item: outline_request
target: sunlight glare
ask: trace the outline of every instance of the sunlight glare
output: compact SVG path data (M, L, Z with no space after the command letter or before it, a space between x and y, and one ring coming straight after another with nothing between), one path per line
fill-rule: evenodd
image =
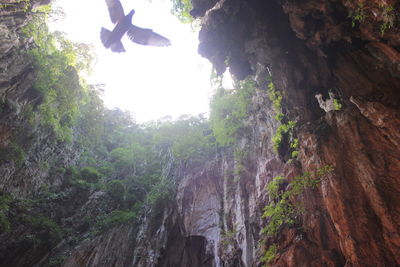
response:
M110 21L105 1L91 0L57 0L56 5L62 7L66 15L64 20L58 21L50 26L54 30L64 31L72 41L93 44L97 58L93 73L88 81L93 84L105 84L104 100L107 107L112 108L116 107L132 112L138 122L153 120L166 116L176 118L184 114L196 115L200 113L208 113L211 90L210 80L211 66L207 60L199 56L197 52L198 41L197 37L198 33L192 31L191 26L183 24L174 16L170 13L171 5L170 1L155 1L151 3L145 0L121 0L125 13L134 8L136 12L131 22L140 27L149 28L171 40L172 46L168 47L151 47L134 44L125 35L122 40L126 53L114 53L104 48L99 38L101 26L111 30L115 26Z

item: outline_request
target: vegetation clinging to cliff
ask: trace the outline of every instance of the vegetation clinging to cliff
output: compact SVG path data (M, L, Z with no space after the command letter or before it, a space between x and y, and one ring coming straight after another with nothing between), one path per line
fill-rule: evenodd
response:
M46 19L46 14L33 16L30 22L23 30L24 34L29 37L33 38L36 46L28 52L34 62L37 77L35 86L42 96L42 101L38 108L40 115L40 124L53 130L57 138L62 141L72 141L72 128L76 121L79 111L79 107L85 96L86 92L85 83L79 79L78 72L85 70L89 70L93 57L88 46L84 44L76 44L69 41L60 32L50 33L47 26Z
M265 233L269 236L276 234L282 225L286 224L290 225L294 223L294 218L299 210L299 206L295 207L291 202L291 198L296 197L302 194L306 188L315 188L325 176L333 171L333 167L329 165L326 165L313 172L306 172L303 174L295 177L289 182L284 178L280 176L276 177L266 185L266 189L271 200L269 204L264 209L263 218L268 218L267 226L263 228L262 233ZM281 185L285 183L286 181L289 185L287 190L281 188Z
M172 0L173 5L172 10L171 10L173 14L179 18L179 20L180 20L185 23L189 23L193 21L193 17L190 14L190 12L193 6L191 0Z
M226 146L233 144L238 136L240 129L243 129L244 120L250 115L249 110L252 97L255 91L255 81L248 79L249 80L239 81L235 83L235 89L228 90L221 87L218 87L210 103L210 124L219 145Z
M289 158L296 158L298 154L298 140L295 136L295 130L296 122L287 119L284 114L282 106L283 96L281 92L276 89L271 77L267 77L268 84L267 88L269 98L272 104L273 109L275 113L275 119L281 123L277 129L275 134L272 138L273 147L275 151L281 156L288 150L290 154Z
M289 180L281 176L274 177L266 186L266 190L270 199L269 204L264 207L262 218L267 218L267 225L262 229L261 233L266 235L267 238L272 238L276 236L282 228L284 226L293 226L296 222L296 216L302 213L304 207L299 203L294 204L293 201L299 196L308 188L314 188L329 174L335 169L330 165L326 165L312 172L306 172ZM277 251L277 246L274 242L266 250L262 260L267 265L275 259Z

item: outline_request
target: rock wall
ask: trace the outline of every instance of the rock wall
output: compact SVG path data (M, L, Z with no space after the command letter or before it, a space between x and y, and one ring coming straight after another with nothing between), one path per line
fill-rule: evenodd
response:
M9 1L1 5L0 12L0 104L0 147L1 151L0 182L0 190L21 197L32 195L45 185L60 185L61 181L56 179L51 173L56 168L66 167L75 164L81 152L71 145L57 143L48 129L39 128L37 123L29 121L25 115L28 106L33 108L32 112L36 112L36 108L42 102L42 96L38 89L34 86L36 75L31 58L27 53L34 45L31 40L24 36L20 30L28 23L28 19L32 16L30 12L32 7L38 5L41 1ZM44 161L50 164L51 168L43 165Z
M335 167L334 174L323 181L319 189L307 191L303 199L306 210L302 217L302 226L305 230L285 229L277 239L279 253L272 266L398 266L399 262L399 225L398 221L399 171L399 77L399 3L394 1L247 1L226 0L220 2L211 10L207 11L199 37L199 52L213 63L219 74L227 69L240 80L250 74L260 75L263 69L268 69L276 88L283 93L285 113L288 119L296 121L297 133L300 143L299 166L287 164L284 168L281 161L277 172L290 176L300 172L311 171L328 164ZM339 97L342 104L341 110L325 112L318 104L315 95L320 93L327 97L329 91ZM249 246L249 238L237 238L244 266L257 266L257 257L247 255L257 247L254 243ZM268 173L271 166L265 166L260 159L264 156L257 152L249 163ZM257 186L245 192L249 203L255 202L252 198L260 201L260 195L255 194ZM246 205L246 199L240 198L243 207L253 216L257 216L257 210L251 209L252 204ZM243 228L250 228L251 222L235 217L233 224L237 223ZM251 183L259 183L253 170ZM240 214L238 208L232 207L229 212ZM242 184L240 191L247 189L248 184ZM283 162L288 159L281 155ZM258 140L253 134L253 141Z

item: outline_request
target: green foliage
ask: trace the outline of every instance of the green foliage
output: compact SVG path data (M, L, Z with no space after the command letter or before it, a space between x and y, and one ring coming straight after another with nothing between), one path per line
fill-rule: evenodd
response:
M284 138L286 137L289 142L290 156L292 158L296 158L299 152L298 149L298 140L299 139L295 138L294 131L296 123L293 121L288 121L285 123L283 122L284 116L282 105L283 96L280 91L276 90L275 86L272 81L272 77L268 77L268 95L273 107L275 114L275 119L281 123L272 139L273 146L275 152L279 153L280 149L283 145Z
M40 162L39 163L39 168L44 171L49 170L50 168L50 164L47 162L42 161Z
M277 254L277 246L276 244L272 244L271 247L270 245L261 259L261 263L262 262L266 264L265 267L268 267L271 262L276 258Z
M88 69L93 58L89 46L82 44L75 44L69 41L60 32L50 33L45 20L47 16L34 16L31 22L22 29L23 33L34 40L36 47L28 52L36 66L37 74L35 85L42 95L43 101L39 107L39 111L42 125L51 129L59 141L72 141L72 126L75 125L77 117L79 113L79 106L82 102L85 96L86 90L79 80L78 73L82 70Z
M154 133L154 141L157 147L161 147L170 146L175 157L182 160L202 161L215 149L214 139L209 124L206 119L201 116L197 117L182 116L182 117L175 121L166 120L157 122L156 124L150 126L150 128Z
M352 27L355 27L357 22L361 23L362 22L365 20L364 5L364 3L360 2L359 2L357 7L355 11L354 12L350 12L348 17L352 19L351 23Z
M22 12L25 13L29 11L31 7L31 5L30 0L18 0L9 3L3 2L0 3L0 10L4 10L11 13L18 13Z
M392 27L392 25L387 22L385 22L381 24L380 27L380 32L382 36L384 35L386 31Z
M231 230L223 231L221 233L221 243L225 248L229 246L229 245L233 245L235 241L236 230L235 227Z
M241 177L243 173L244 169L244 165L245 163L244 161L247 156L247 155L246 151L242 149L236 148L234 152L234 157L235 167L234 169L235 181L238 181Z
M286 124L282 124L278 127L277 131L272 139L273 147L274 145L274 149L277 153L279 150L279 148L282 143L284 135L293 135L293 131L296 123L294 121L290 121Z
M203 117L192 117L184 116L175 121L165 119L143 125L136 125L127 113L117 110L108 110L95 107L102 104L101 100L90 103L90 108L93 113L87 112L88 117L81 116L78 126L82 125L85 135L92 132L83 124L87 122L97 128L97 140L93 142L83 140L82 145L86 145L92 150L88 149L81 159L81 165L91 166L92 172L94 168L98 173L94 176L99 178L99 174L111 181L103 185L105 191L118 200L122 208L135 207L143 203L152 208L154 213L159 213L172 198L174 194L176 183L169 178L165 176L165 166L170 166L175 160L193 163L203 162L209 158L208 156L215 152L215 141L208 123ZM74 185L87 189L96 187L100 189L102 184L101 179L84 179L83 170L70 170ZM110 215L101 219L99 225L107 224L114 221L114 217ZM140 212L135 209L135 213Z
M242 161L246 156L246 151L244 149L236 148L234 152L234 160L237 162Z
M59 255L59 256L50 260L47 266L50 267L57 267L62 266L65 261L67 258L67 256L65 255Z
M92 124L100 126L97 133L98 140L94 142L82 142L94 150L84 153L80 164L92 166L103 176L113 180L104 185L104 190L120 201L123 207L130 207L142 202L151 207L158 213L173 196L175 186L173 182L162 174L166 164L172 160L188 160L197 162L206 160L208 155L214 151L214 145L210 129L205 119L201 117L183 117L175 121L165 120L149 123L139 126L135 124L127 113L118 110L92 109L101 114L81 118L83 122L88 121ZM82 171L73 171L74 184L84 188L101 188L101 182L97 184L89 183L98 181L98 179L87 180L83 179ZM102 103L90 103L92 107ZM87 128L83 125L86 133L90 133ZM93 118L97 121L92 123Z
M113 163L116 168L124 168L127 166L131 165L135 158L135 151L134 153L135 148L133 144L129 147L119 147L114 149L110 152L110 156Z
M102 145L104 145L103 134L105 131L105 117L106 109L104 106L103 100L101 98L101 86L97 85L98 86L89 86L88 89L86 101L79 107L80 111L79 115L77 119L77 127L81 133L77 137L77 142L89 150L93 150L97 147L102 148Z
M373 8L373 15L374 19L378 18L381 22L379 29L381 35L383 36L387 30L393 27L395 22L396 16L395 8L391 5L386 3L387 2L383 2L378 4L379 9ZM354 11L350 12L348 17L351 18L351 23L352 27L356 27L357 23L361 23L365 21L367 17L366 11L371 8L367 6L363 2L359 2L357 7Z
M225 60L224 61L225 66L229 67L229 66L231 62L232 61L231 56L227 56Z
M24 215L24 221L28 224L30 229L33 229L37 240L45 239L49 238L51 242L55 242L59 241L62 237L63 234L61 229L58 224L53 221L49 218L44 216L38 215L31 215L27 214L29 215ZM38 237L40 236L41 238Z
M266 190L268 193L270 200L269 204L264 207L262 218L268 218L268 224L262 229L261 233L266 234L267 237L272 237L276 235L283 225L293 225L295 222L295 218L301 211L301 207L292 203L293 199L304 193L304 189L317 187L321 180L327 176L328 174L333 172L334 168L330 165L326 165L313 172L307 172L302 175L294 177L290 183L286 178L280 176L274 177L266 186ZM272 243L265 252L261 260L268 267L271 262L277 257L277 245Z
M114 210L109 214L101 216L97 219L95 226L97 232L95 234L102 232L114 226L115 226L131 222L134 222L137 218L137 214L135 211L127 210Z
M268 94L269 98L272 103L275 113L275 118L277 121L281 121L283 119L284 115L282 109L282 98L283 100L282 94L281 92L276 90L274 85L271 79L269 79L268 90Z
M34 127L36 122L36 117L31 104L27 104L23 109L22 112L23 116L29 124L30 126Z
M171 12L177 17L178 17L181 22L185 23L189 23L193 22L193 18L190 14L190 12L193 8L191 0L172 0L173 7L172 8Z
M223 75L219 75L215 67L212 67L210 75L210 81L212 88L223 88Z
M268 225L261 231L269 236L272 236L276 234L283 224L292 225L295 221L294 219L299 209L294 206L291 202L291 198L296 197L302 194L306 188L315 188L325 176L333 171L333 166L327 165L322 167L314 172L307 172L300 176L295 176L290 183L284 178L280 176L274 178L271 182L267 184L266 189L271 199L270 203L264 208L264 212L261 218L269 218ZM285 183L289 184L289 189L285 191L280 186Z
M125 195L125 188L121 180L113 180L109 182L108 182L106 186L106 191L114 198L119 200L123 200Z
M171 200L174 195L173 196L174 184L169 180L165 179L161 179L158 183L153 186L148 194L147 193L146 203L153 208L154 213L159 213L166 204Z
M69 168L65 173L66 177L68 177L68 181L70 185L80 189L87 192L93 189L96 190L104 190L106 185L102 183L101 179L103 176L97 169L91 166L87 166L81 169L78 169L74 167Z
M21 146L16 142L12 142L5 148L0 150L0 163L6 163L12 161L16 164L18 165L22 164L25 159L25 153Z
M235 85L235 89L231 90L227 90L220 87L216 91L210 103L210 123L216 139L219 145L226 146L233 144L236 140L239 130L244 126L242 126L244 119L248 117L249 113L249 108L253 94L254 96L255 88L255 82L251 80L246 80L244 81L240 81Z
M0 231L3 232L8 232L10 229L10 224L8 216L8 212L10 207L11 199L9 196L5 195L1 195L0 198Z
M334 109L337 110L337 111L342 109L342 105L338 99L334 99L333 101Z
M95 183L99 181L102 176L100 172L97 171L94 167L88 166L86 167L84 167L80 172L80 177L84 180L90 183Z
M77 167L61 170L50 168L50 174L67 176L61 187L71 187L61 192L51 192L47 187L35 200L30 211L20 216L28 231L24 235L26 239L35 242L59 240L64 234L56 222L42 213L37 216L38 209L49 209L48 214L53 214L53 209L73 197L78 197L78 201L85 201L93 191L104 190L115 199L110 205L96 212L100 213L95 224L90 224L90 230L102 231L114 226L135 221L144 205L152 207L152 211L159 214L173 197L177 182L170 177L175 164L203 163L218 149L209 121L202 117L182 117L175 121L160 121L143 125L136 124L129 114L118 109L110 110L105 108L101 99L101 86L88 86L80 79L79 74L90 66L90 47L69 42L61 33L49 33L44 17L34 16L33 20L23 30L25 35L33 39L36 44L29 54L35 67L37 79L34 86L42 99L40 106L26 108L24 116L26 120L31 122L31 126L48 129L52 132L57 141L73 141L78 151L83 151ZM238 121L247 116L247 108L253 92L249 82L241 83L230 98L233 100L227 125L233 122L233 118ZM0 224L3 229L9 229L8 216L8 204L0 205ZM19 158L24 152L16 145L12 145L13 153L8 153L7 157L14 153ZM49 170L50 162L40 162L40 167L44 170ZM83 231L89 226L82 226Z
M396 15L394 7L391 5L386 5L382 3L379 6L382 11L383 22L382 23L380 26L380 32L382 36L384 35L386 31L394 26L394 23Z
M294 141L290 143L290 146L292 150L291 155L292 158L296 158L298 156L299 152L298 150L299 144L298 138L294 138L293 140Z
M286 181L286 179L285 178L281 176L276 176L278 177L275 177L267 184L266 189L270 198L275 199L279 197L279 193L280 185Z
M294 223L294 219L295 211L288 198L290 196L287 194L283 194L280 200L275 202L271 202L264 208L264 212L262 218L268 217L269 219L268 225L262 229L262 233L264 233L268 236L272 236L277 233L281 226L284 224L290 225Z

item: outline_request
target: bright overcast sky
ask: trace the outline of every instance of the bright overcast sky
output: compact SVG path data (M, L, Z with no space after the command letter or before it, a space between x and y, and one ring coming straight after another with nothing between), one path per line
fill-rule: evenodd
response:
M110 21L107 8L104 0L58 0L55 6L61 6L67 17L62 21L58 21L52 28L65 32L70 39L78 42L93 43L97 59L93 74L89 79L89 83L102 83L106 85L104 96L105 103L109 108L118 107L122 109L131 111L138 122L153 120L169 115L176 118L184 114L191 114L208 113L209 99L211 92L210 80L211 64L205 59L200 57L197 52L198 40L198 32L193 32L190 25L181 23L176 17L170 14L171 1L167 0L121 0L125 13L135 9L132 23L140 27L149 28L171 40L172 46L168 47L151 47L134 44L125 36L122 40L126 53L114 53L104 48L100 40L99 34L102 26L112 31L114 26Z

